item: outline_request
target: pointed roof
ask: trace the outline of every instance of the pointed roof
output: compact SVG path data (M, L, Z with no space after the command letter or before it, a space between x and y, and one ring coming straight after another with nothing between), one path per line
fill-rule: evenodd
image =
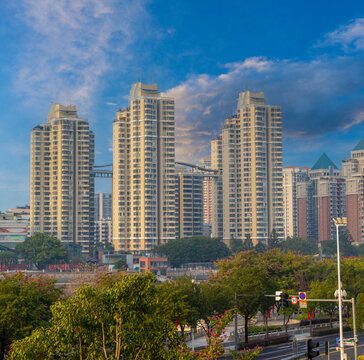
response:
M353 150L353 151L364 150L364 136L355 147Z
M334 168L334 169L338 169L336 165L333 162L326 154L324 152L310 170L328 169L329 169L330 166Z

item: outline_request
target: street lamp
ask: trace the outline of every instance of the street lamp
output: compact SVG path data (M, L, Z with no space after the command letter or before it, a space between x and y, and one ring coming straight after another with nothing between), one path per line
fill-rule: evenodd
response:
M340 341L339 345L340 351L340 359L343 360L345 359L344 349L343 336L343 332L342 311L342 295L341 284L340 263L339 238L339 227L342 226L347 226L347 219L348 218L345 217L341 218L334 218L333 221L334 222L336 227L337 245L337 255L338 277L338 285L339 319Z

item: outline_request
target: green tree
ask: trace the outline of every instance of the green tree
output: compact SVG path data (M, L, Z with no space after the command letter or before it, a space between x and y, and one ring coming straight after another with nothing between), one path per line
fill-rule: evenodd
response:
M16 246L16 250L24 259L27 263L36 265L38 269L44 269L47 265L51 264L64 263L68 261L68 253L66 247L57 239L52 236L46 235L42 233L37 233Z
M0 251L0 270L1 270L3 266L8 267L13 264L17 263L17 257L15 253L10 251Z
M236 253L246 250L244 245L242 241L239 239L233 238L231 239L230 240L230 249L233 254Z
M8 347L13 341L29 335L34 328L41 326L46 326L51 316L50 306L61 296L62 290L55 287L56 280L54 279L42 276L36 277L22 273L16 273L11 275L3 274L3 278L0 279L0 359L4 358Z
M311 288L308 294L309 298L318 299L334 299L334 293L337 288L337 281L336 274L333 273L323 281L315 281L311 283ZM330 319L330 327L332 327L332 319L335 314L337 310L337 304L330 302L316 302L313 304L309 304L316 310L318 310L328 314Z
M262 309L262 303L267 304L264 294L271 294L275 286L273 279L269 278L266 268L262 265L258 259L258 254L254 251L246 251L236 254L231 258L218 261L217 265L219 269L218 273L213 278L213 280L230 287L232 291L236 294L236 303L239 313L244 317L245 343L248 343L248 323L257 312Z
M251 237L251 236L249 233L245 235L244 246L245 250L252 250L253 248L253 243Z
M177 333L172 322L160 313L156 317L157 305L157 294L154 277L150 274L138 275L118 274L102 274L95 284L84 285L75 294L64 301L58 302L51 308L53 316L50 322L50 327L37 329L30 337L13 344L10 359L52 359L56 358L69 359L92 359L96 360L107 359L138 359L142 360L159 359L172 359L171 355L176 354L178 343Z
M229 249L226 246L221 240L202 236L198 236L189 238L172 240L165 244L157 246L153 250L153 254L163 254L167 256L169 261L172 266L177 267L181 266L183 264L191 262L212 262L220 258L227 257L230 253Z
M266 251L267 249L266 243L265 245L262 241L258 241L258 243L256 244L254 249L259 253L262 253Z
M114 265L116 269L120 269L124 268L127 269L128 265L127 267L127 263L126 260L122 259L118 260L112 264Z
M355 304L356 324L356 328L358 333L361 333L364 329L364 293L360 293L356 298ZM349 320L351 328L352 326L353 328L352 315L352 309L351 311L351 317Z
M346 233L340 234L339 238L340 242L340 254L343 256L357 256L358 254L358 248L352 244L352 238L349 232L348 231L344 232ZM337 243L336 238L335 240L331 240L325 241L322 242L322 250L323 254L331 256L335 256L337 252Z
M364 256L364 243L361 243L361 244L357 246L357 251L359 256Z
M285 241L278 243L278 247L284 250L288 250L305 255L313 255L318 253L318 246L316 242L304 240L300 238L293 237L293 238L288 237Z
M200 319L200 325L209 333L213 325L212 322L213 317L224 313L228 310L233 308L235 304L234 299L234 293L231 288L222 284L218 283L203 282L200 286L200 294L199 309Z
M112 244L108 242L96 242L90 249L90 256L95 257L99 256L98 255L98 250L106 250L113 251L114 249L113 244Z
M201 317L200 311L201 301L201 292L200 285L192 281L191 277L187 276L184 276L179 278L169 280L164 282L158 286L158 293L160 306L158 310L161 313L167 315L172 322L177 322L181 329L183 335L186 324L187 325L196 329L197 323Z
M275 248L279 246L279 240L278 235L275 229L273 229L268 239L268 249L272 249Z

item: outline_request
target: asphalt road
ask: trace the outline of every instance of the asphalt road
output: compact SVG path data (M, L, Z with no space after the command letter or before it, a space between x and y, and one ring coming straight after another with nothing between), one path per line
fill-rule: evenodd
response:
M265 347L258 357L258 360L282 360L286 357L293 355L292 347L292 343L288 343L286 344L277 345L273 346ZM325 360L329 358L323 353L325 353L324 346L325 341L330 341L330 360L335 360L340 359L339 351L336 351L336 339L339 335L330 335L326 336L313 338L314 340L319 342L320 346L319 350L321 355L317 359L321 360ZM358 336L358 355L364 355L364 334ZM306 352L306 340L299 340L298 343L298 353L302 353ZM345 347L345 351L349 356L351 360L355 359L354 358L354 352L352 347ZM353 337L352 332L344 332L344 338L349 338ZM299 359L307 359L307 357L302 357Z

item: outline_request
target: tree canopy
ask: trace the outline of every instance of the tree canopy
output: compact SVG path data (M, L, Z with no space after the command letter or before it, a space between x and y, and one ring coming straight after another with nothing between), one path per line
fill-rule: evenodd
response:
M172 240L165 244L157 246L152 251L156 254L163 254L167 256L170 263L173 267L178 267L186 263L195 262L213 262L218 259L228 256L230 252L226 245L221 240L202 236L198 236L189 238Z
M314 255L319 253L317 242L308 240L304 240L300 238L295 237L291 238L292 237L286 237L288 238L284 241L280 242L277 247L278 247L284 250L288 250L305 255Z
M28 338L13 345L10 359L24 359L37 358L50 359L54 358L71 359L136 359L169 359L168 350L173 350L177 344L177 333L172 322L165 317L155 315L157 309L155 280L151 274L139 275L127 275L119 273L115 275L108 274L100 276L96 283L82 286L74 295L62 302L57 302L51 309L53 315L48 328L39 328ZM26 353L29 357L20 357ZM165 346L168 342L169 348Z
M20 272L13 274L3 274L3 278L0 278L0 357L2 360L8 347L14 340L19 339L30 334L33 329L40 326L46 326L51 316L50 306L61 297L62 290L55 287L55 279L50 278L43 276L35 277Z
M24 259L27 263L36 265L38 269L44 269L47 265L51 264L64 263L68 261L68 254L67 249L59 240L52 236L47 235L42 233L38 233L28 238L22 243L21 243L16 246L16 250Z
M0 251L0 271L2 268L2 266L8 267L10 265L17 263L17 257L15 253L11 251Z

